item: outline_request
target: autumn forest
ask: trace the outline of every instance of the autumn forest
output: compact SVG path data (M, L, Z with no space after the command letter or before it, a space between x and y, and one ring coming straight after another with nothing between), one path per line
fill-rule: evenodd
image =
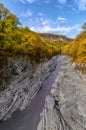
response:
M26 55L32 61L36 62L40 62L46 59L48 59L55 55L60 54L66 54L71 56L72 58L73 56L74 61L81 63L86 63L86 24L84 24L83 29L83 31L74 39L68 39L67 37L63 36L57 35L57 36L58 37L60 36L60 38L56 39L48 39L49 36L47 35L49 34L40 34L32 31L27 27L22 27L22 26L18 18L13 14L6 8L5 8L3 4L0 4L0 60L3 60L3 57L16 57L22 55ZM56 37L56 36L56 35L52 34L51 33L52 37ZM42 35L44 35L44 37L47 37L47 39L42 37ZM63 38L64 37L66 38Z

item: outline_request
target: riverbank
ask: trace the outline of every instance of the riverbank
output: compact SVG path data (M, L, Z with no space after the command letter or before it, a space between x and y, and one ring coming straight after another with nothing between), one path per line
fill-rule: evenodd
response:
M86 82L85 78L79 71L75 69L76 65L73 63L71 61L68 57L64 56L62 56L60 57L61 63L61 68L59 73L53 85L52 86L51 90L51 94L47 96L45 103L45 106L40 116L40 121L37 130L73 130L85 130L86 128Z
M47 73L45 72L48 72L49 76L45 81L43 80L41 88L39 92L35 97L29 106L27 103L28 107L26 110L19 112L21 111L16 111L10 119L4 122L0 123L0 129L3 130L29 130L27 129L34 130L81 130L85 130L86 128L86 77L79 71L74 68L76 68L76 64L71 62L71 60L69 57L65 56L59 56L58 58L56 57L50 61L45 65L44 65L42 73L38 73L34 76L38 77L41 76L45 77L44 74L46 75ZM50 72L54 70L56 70L52 73ZM40 89L37 89L37 93L38 91ZM33 84L34 86L37 84ZM19 99L17 97L17 99L16 101ZM17 92L20 92L20 88L19 91ZM18 102L21 101L20 99ZM17 102L15 102L14 105L16 105L15 103ZM49 69L47 68L48 66L49 68ZM51 68L54 67L54 69ZM37 83L37 81L34 82ZM37 75L40 74L42 75ZM57 63L57 67L56 65ZM42 74L43 72L43 76ZM51 88L51 92L50 90Z
M8 65L9 70L13 70L10 74L13 78L11 78L10 83L7 88L2 92L0 94L0 120L8 120L6 119L10 118L11 114L17 110L24 110L30 104L32 100L38 92L40 89L43 82L51 73L51 72L55 70L56 66L57 62L56 64L57 57L53 57L50 61L46 63L39 66L34 70L33 69L31 66L31 64L27 62L27 60L21 58L13 61L14 60L9 61L9 67ZM18 75L12 75L14 73L11 73L14 72Z
M17 111L7 120L3 122L0 122L0 130L29 130L27 129L32 130L37 130L37 126L40 120L40 113L41 113L45 103L45 100L46 96L50 94L50 90L53 83L54 83L58 73L60 69L61 63L59 58L57 56L56 58L56 67L54 71L48 76L46 80L44 80L41 86L41 88L39 92L37 93L35 97L25 110L21 111Z

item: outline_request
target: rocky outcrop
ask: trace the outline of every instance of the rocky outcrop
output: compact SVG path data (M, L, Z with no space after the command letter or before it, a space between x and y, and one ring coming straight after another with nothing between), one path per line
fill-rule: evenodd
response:
M75 70L75 66L76 66L74 63L72 64L69 58L65 56L62 56L60 57L61 61L61 69L53 85L52 86L51 93L46 99L45 103L45 107L44 107L42 112L40 116L40 121L37 130L86 130L86 77L81 74L78 70Z
M8 62L4 68L7 70L5 71L9 70L9 73L11 77L9 81L9 83L8 87L4 91L0 93L0 120L5 120L9 118L14 111L19 110L17 109L23 110L29 105L31 101L35 96L41 87L42 82L46 79L55 68L56 66L56 57L53 57L48 63L37 66L39 67L34 67L37 69L33 69L32 65L24 58L16 59L17 60L9 59Z
M27 58L28 57L26 57L20 56L22 57L14 58L9 57L7 58L2 58L4 59L0 61L0 91L2 91L7 88L10 84L12 82L16 82L16 81L21 79L23 75L24 76L27 72L27 74L31 72L33 69L33 67L31 63Z
M39 33L39 34L43 39L47 40L51 41L49 40L58 41L70 41L74 40L63 35L54 34L44 33Z

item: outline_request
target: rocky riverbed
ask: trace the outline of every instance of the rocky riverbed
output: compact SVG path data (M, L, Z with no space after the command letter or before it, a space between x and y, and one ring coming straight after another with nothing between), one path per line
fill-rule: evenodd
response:
M33 68L30 62L28 62L25 58L15 59L17 60L9 59L8 61L4 66L2 70L3 70L3 76L4 74L6 78L6 72L8 73L10 78L9 83L4 80L4 76L3 79L3 83L8 86L4 91L0 93L0 120L7 120L11 115L14 111L19 110L24 110L28 105L29 107L30 103L40 89L43 81L51 74L51 72L55 70L57 62L56 61L57 57L53 57L50 61L46 63L36 67L36 69ZM8 75L7 76L8 78Z
M11 118L5 122L0 123L0 129L3 130L7 130L5 129L12 130L25 130L23 129L28 130L28 129L33 130L86 130L86 76L84 75L79 71L74 68L76 68L76 64L71 62L70 58L66 56L59 56L58 58L56 57L53 58L47 63L38 67L33 73L27 71L30 70L29 65L26 69L26 71L22 71L24 66L24 64L22 66L22 62L23 64L22 59L19 65L19 61L18 63L16 62L12 68L15 68L15 70L18 74L17 76L13 76L11 79L12 83L1 93L0 94L0 120L5 120L9 118L14 111L17 111L15 112L13 118ZM20 112L15 110L22 110L26 108L28 106L29 106L27 110ZM50 73L54 70L55 70L52 74ZM40 90L41 86L43 88ZM35 99L32 101L33 97ZM45 100L45 104L44 106L44 102ZM39 117L38 115L40 115L40 119ZM50 77L47 79L45 78ZM14 78L17 77L16 79Z
M75 68L76 65L73 63L71 61L68 57L64 56L60 56L61 64L61 68L59 73L53 85L52 86L50 94L46 98L45 105L42 112L41 111L40 118L40 122L39 122L37 130L86 130L86 77L81 74L83 73L81 73L77 70Z

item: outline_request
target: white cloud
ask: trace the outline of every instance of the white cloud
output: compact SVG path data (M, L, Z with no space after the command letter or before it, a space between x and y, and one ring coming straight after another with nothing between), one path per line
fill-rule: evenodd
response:
M79 27L79 25L70 26L68 27L64 26L60 26L54 27L47 25L44 26L36 27L33 26L29 28L32 30L38 32L57 32L64 33L68 33L74 30L77 30Z
M35 0L25 0L30 3L31 3L35 2Z
M26 1L24 0L18 0L24 4L26 4Z
M65 4L67 1L68 0L56 0L61 4Z
M25 11L27 12L22 12L21 15L23 17L27 17L25 18L32 16L33 12L29 10Z
M21 1L23 3L27 3L27 2L31 4L35 2L35 0L18 0Z
M45 16L45 14L41 12L38 12L38 16L43 17Z
M48 21L43 21L42 23L43 25L47 25L48 23Z
M63 22L67 22L65 21L69 20L63 17L60 17L60 16L56 19Z
M76 24L77 25L73 25L69 26L71 25L68 26L66 23L62 24L62 22L58 20L55 20L54 18L54 20L42 17L37 17L39 18L35 17L37 18L29 18L29 19L26 24L28 24L28 27L32 30L36 32L40 32L51 33L55 33L69 35L73 33L74 34L75 33L79 33L80 31L80 25ZM64 18L65 19L60 19L62 20L66 19Z
M75 0L75 1L78 6L79 10L83 10L82 11L86 10L86 0Z
M31 25L38 27L48 25L53 25L51 26L55 25L54 26L56 25L55 21L51 20L52 19L47 19L42 16L38 17L39 18L35 17L37 18L32 18L27 21L27 25L29 23L28 27L29 26L33 26Z

